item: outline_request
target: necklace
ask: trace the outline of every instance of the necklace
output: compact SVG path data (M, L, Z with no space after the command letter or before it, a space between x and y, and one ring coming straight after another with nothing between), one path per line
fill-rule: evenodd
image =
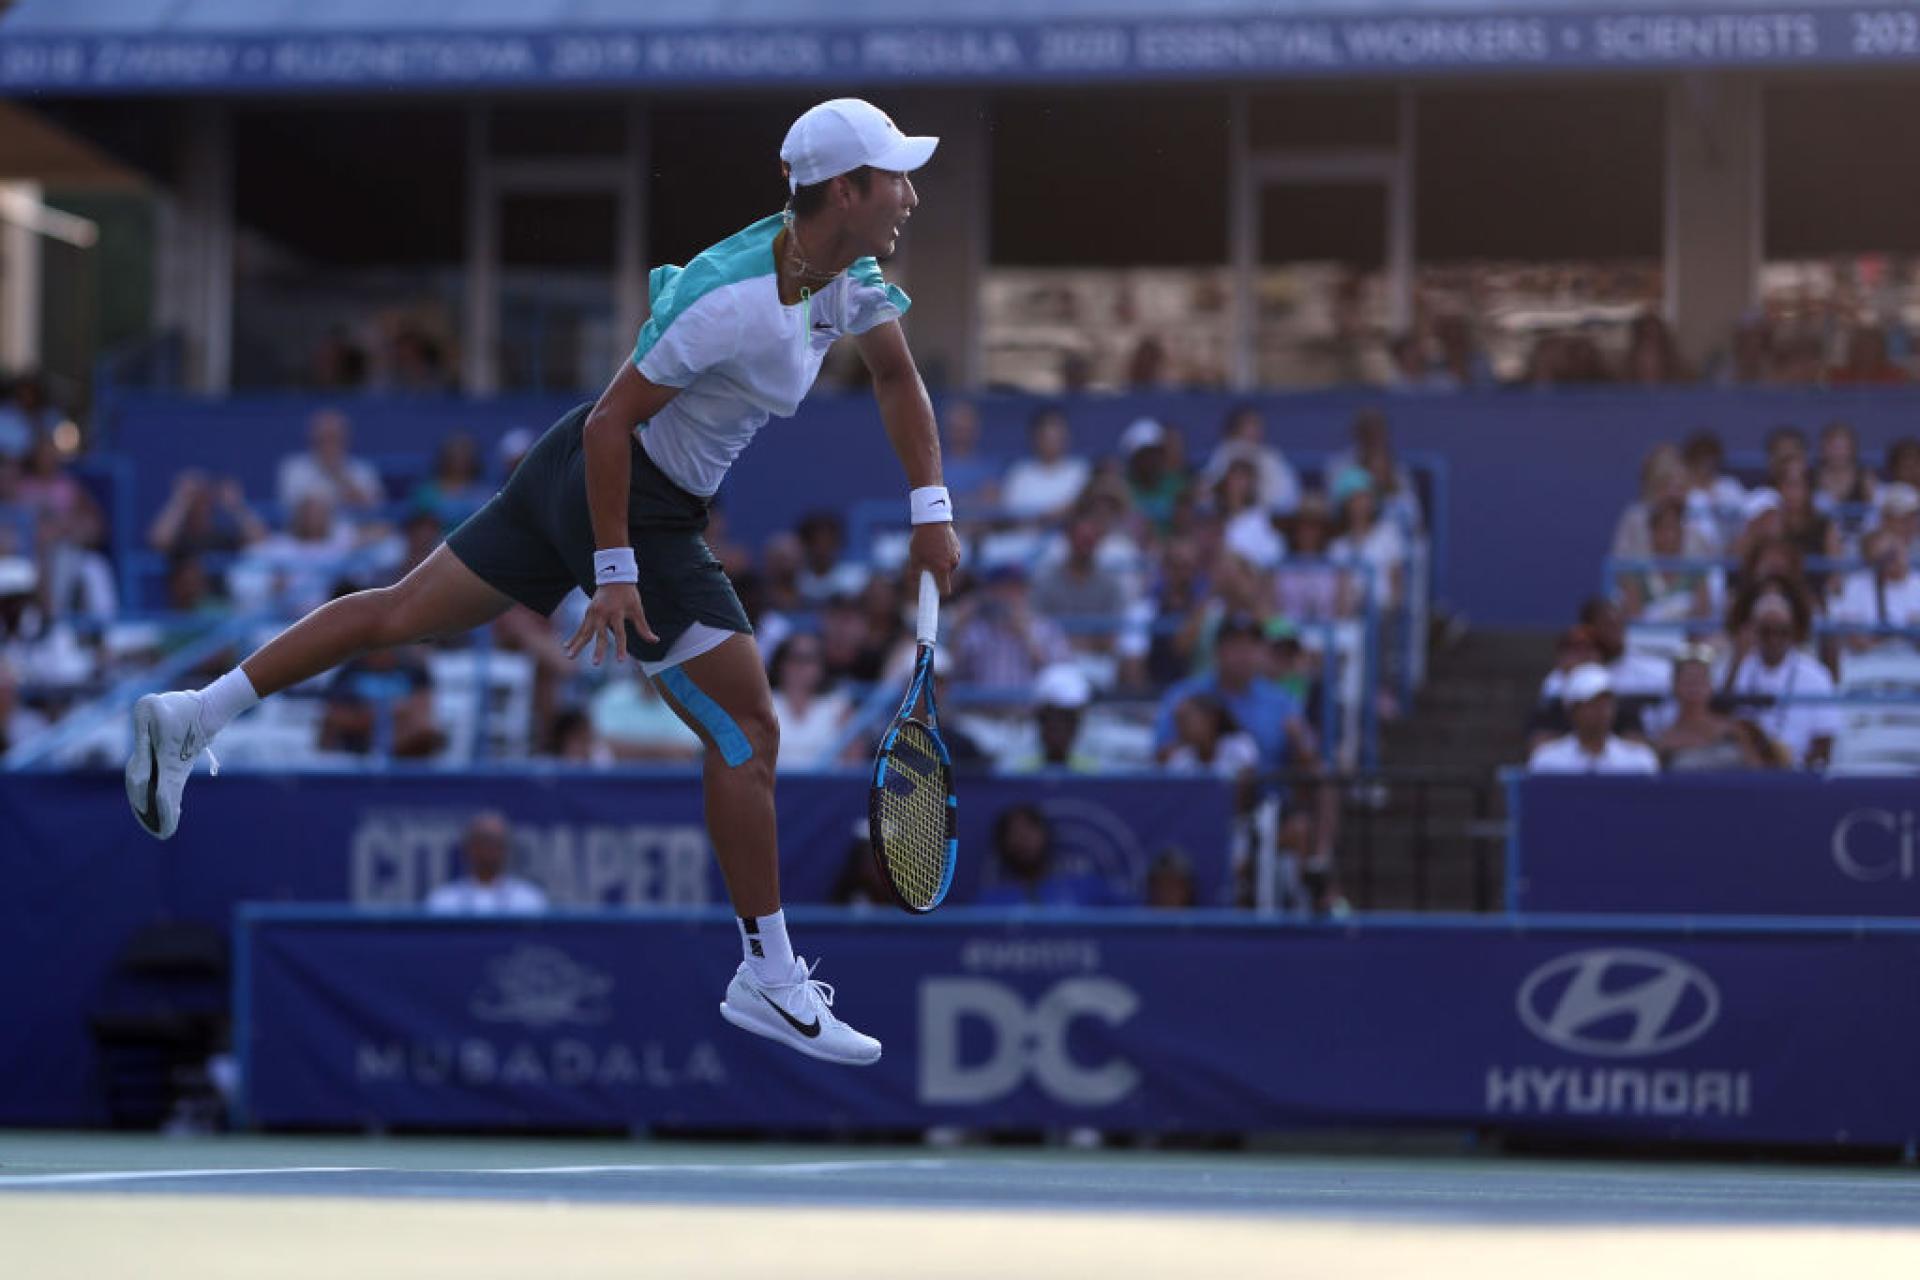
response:
M805 257L791 213L789 210L785 215L785 241L783 258L789 273L803 280L812 280L824 283L830 281L841 273L837 271L823 271L813 266Z

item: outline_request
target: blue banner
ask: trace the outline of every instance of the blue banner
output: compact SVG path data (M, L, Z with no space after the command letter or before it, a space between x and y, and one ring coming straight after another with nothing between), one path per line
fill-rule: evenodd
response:
M1543 12L1296 14L1109 20L885 23L877 25L641 27L593 30L417 30L6 32L0 21L0 93L296 92L504 87L627 87L653 85L885 84L928 80L1003 84L1146 79L1195 80L1469 72L1905 64L1920 59L1920 10L1905 4L1847 7L1816 3L1800 10L1768 6Z
M1920 860L1916 859L1916 818L1920 816L1920 791L1911 779L1834 778L1771 773L1644 779L1527 776L1513 779L1508 904L1515 911L1920 917Z
M119 774L0 774L0 992L0 1123L93 1124L104 1117L87 1018L108 988L116 955L143 925L169 920L226 925L242 900L342 903L382 910L416 907L434 887L460 873L458 850L464 824L480 808L498 808L511 823L514 870L538 883L561 908L721 904L726 898L703 823L699 777L683 773L451 773L418 769L387 774L235 774L195 779L179 834L162 846L141 831L128 812ZM1228 892L1228 789L1210 778L977 777L959 781L961 856L950 901L964 904L994 873L992 823L1013 803L1035 803L1051 820L1059 869L1099 876L1117 902L1139 901L1151 856L1162 844L1179 844L1192 858L1200 902L1219 902ZM792 774L778 781L784 896L793 903L827 903L848 863L867 804L865 774Z
M1562 922L1427 920L1284 929L1187 917L1013 922L964 909L922 920L793 914L796 940L839 988L835 1011L884 1041L884 1059L871 1069L826 1065L726 1026L714 1010L739 956L731 921L720 915L589 917L527 925L264 910L243 917L237 1037L249 1116L262 1126L518 1128L768 1127L790 1131L1097 1127L1128 1132L1239 1132L1319 1125L1468 1125L1628 1138L1901 1145L1920 1135L1920 988L1905 978L1920 962L1920 928L1706 929Z

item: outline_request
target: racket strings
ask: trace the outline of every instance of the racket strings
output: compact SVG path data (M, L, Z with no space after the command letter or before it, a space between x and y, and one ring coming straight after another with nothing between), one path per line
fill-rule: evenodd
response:
M902 898L917 906L931 905L936 899L945 876L949 833L948 792L937 746L925 728L911 721L900 730L888 752L886 779L878 794L885 868Z

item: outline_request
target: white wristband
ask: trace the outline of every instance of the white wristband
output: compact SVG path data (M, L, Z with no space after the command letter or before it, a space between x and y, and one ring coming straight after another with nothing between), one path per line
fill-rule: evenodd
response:
M594 577L596 586L617 583L637 583L638 576L636 556L631 546L594 551Z
M953 515L949 494L944 486L933 485L916 488L910 491L910 521L915 525L934 523L951 522Z

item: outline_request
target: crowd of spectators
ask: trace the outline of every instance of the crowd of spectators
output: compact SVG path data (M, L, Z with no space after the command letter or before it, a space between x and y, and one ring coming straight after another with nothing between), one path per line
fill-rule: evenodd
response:
M1034 412L1018 456L989 453L972 404L944 405L941 426L968 559L943 614L942 687L962 691L946 715L959 767L1005 770L1157 768L1239 778L1319 770L1328 732L1318 691L1338 660L1325 644L1330 627L1403 603L1409 554L1423 522L1417 491L1378 412L1356 417L1349 450L1310 464L1286 456L1257 406L1236 407L1207 456L1190 459L1181 425L1142 418L1102 457L1077 446L1068 412L1052 404ZM30 419L0 463L0 744L17 746L113 678L166 656L228 618L261 621L182 679L231 663L269 627L348 591L397 580L498 487L535 437L515 431L490 459L465 435L450 436L418 477L387 475L356 449L349 417L326 409L309 421L304 445L280 461L270 493L249 492L234 476L183 468L144 530L144 554L164 568L164 611L119 607L100 504L45 423ZM717 506L707 536L754 618L783 731L782 763L804 769L862 760L910 661L912 584L880 545L853 547L841 513L817 511L755 548L740 541ZM559 644L585 606L577 592L551 620L515 608L487 630L492 652L526 671L525 751L582 764L696 762L700 744L634 670L595 671L567 661ZM444 714L443 645L425 645L363 657L283 701L307 704L313 757L445 758L462 740ZM1331 831L1296 833L1307 856L1325 856ZM0 447L34 402L0 418ZM1269 785L1245 809L1283 794Z
M1766 436L1764 458L1748 475L1733 475L1718 437L1704 431L1649 452L1641 469L1640 495L1619 516L1611 549L1612 595L1590 599L1560 641L1530 729L1535 770L1594 772L1760 768L1825 768L1845 724L1839 681L1849 657L1870 653L1913 654L1920 639L1920 576L1911 568L1920 521L1920 437L1893 442L1878 473L1863 460L1856 433L1837 420L1814 435L1781 425Z

